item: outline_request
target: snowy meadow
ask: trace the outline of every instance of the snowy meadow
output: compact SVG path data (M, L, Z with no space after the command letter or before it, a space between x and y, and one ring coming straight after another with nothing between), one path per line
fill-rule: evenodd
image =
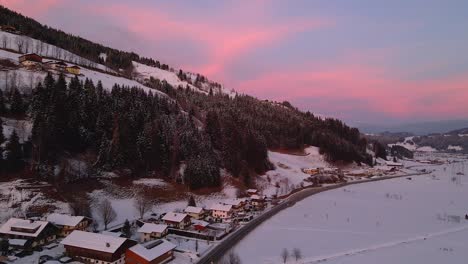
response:
M349 186L312 196L281 212L257 228L233 248L245 263L283 263L286 257L286 263L316 263L324 261L328 263L464 263L468 257L468 220L464 219L468 211L468 167L463 162L440 165L423 165L419 167L434 171L431 174L406 178L402 178ZM295 255L300 255L297 261Z

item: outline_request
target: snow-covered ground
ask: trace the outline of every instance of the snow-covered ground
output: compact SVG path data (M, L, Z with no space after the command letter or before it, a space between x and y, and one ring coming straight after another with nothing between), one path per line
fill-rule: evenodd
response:
M35 53L44 57L53 58L84 66L91 67L106 71L113 72L112 70L105 66L91 61L81 57L68 51L41 41L36 39L31 38L27 36L14 34L2 31L0 31L0 48L12 50L22 54L31 53ZM11 56L11 54L7 54L3 51L0 52L0 57L6 57ZM11 58L17 60L18 56L17 54L15 57Z
M48 72L43 71L31 70L24 68L17 68L19 69L6 71L0 73L0 89L6 89L8 83L9 88L14 82L18 88L24 93L30 94L40 81L42 83ZM105 89L110 90L116 84L129 87L136 87L142 89L146 92L152 92L153 94L157 94L161 96L166 96L166 94L154 89L149 88L136 81L106 73L85 68L81 68L81 74L78 78L83 81L87 78L92 80L96 85L100 80ZM0 58L8 58L16 62L17 62L19 54L3 50L0 50ZM73 75L67 74L65 79L69 80L75 76Z
M283 263L280 256L285 247L291 253L295 247L301 250L303 256L302 261L296 262L290 257L288 263L315 263L325 261L331 263L463 263L468 259L468 221L464 219L468 211L466 201L468 201L468 176L456 175L454 168L464 169L464 175L468 175L468 170L459 164L425 165L420 166L434 171L431 175L415 176L409 180L404 178L354 185L326 192L310 197L283 211L261 225L235 246L234 251L239 254L244 263Z
M30 184L23 180L17 180L9 182L4 182L0 183L0 223L4 223L9 218L13 216L18 216L23 217L28 212L31 207L46 206L53 206L57 212L69 213L69 208L67 204L62 202L49 199L41 192L41 185L45 185L46 183L37 183L38 189L26 188L20 188L23 186L30 186Z
M418 146L413 140L414 136L410 136L412 137L406 137L403 142L399 142L394 144L388 144L389 148L390 147L394 145L398 145L404 147L409 150L413 151L426 152L433 152L437 151L437 150L429 146Z

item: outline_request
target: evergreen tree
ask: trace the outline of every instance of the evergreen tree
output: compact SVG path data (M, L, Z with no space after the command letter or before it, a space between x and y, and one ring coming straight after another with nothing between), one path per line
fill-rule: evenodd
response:
M18 89L15 88L11 96L11 100L10 111L13 115L17 115L24 114L25 109L24 108L24 104L22 96Z
M16 130L13 130L13 131L9 138L5 148L6 152L6 156L5 160L7 165L10 170L15 170L19 169L22 165L23 161L22 160L22 150L18 135L17 136Z
M192 196L190 196L188 202L188 206L191 206L196 207L196 203L194 197Z
M5 100L4 95L2 90L0 88L0 115L4 115L7 111L6 110Z
M126 219L122 228L122 232L126 238L130 238L131 236L131 227L129 222L128 219Z

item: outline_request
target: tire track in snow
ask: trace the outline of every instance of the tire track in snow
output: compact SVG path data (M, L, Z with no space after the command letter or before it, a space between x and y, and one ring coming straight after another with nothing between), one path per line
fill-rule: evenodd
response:
M403 240L398 240L380 244L369 247L340 252L326 256L313 257L307 258L302 260L301 264L310 264L317 263L346 256L358 255L364 253L381 249L393 247L401 245L408 244L429 239L454 233L462 232L463 231L468 230L468 225L464 225L464 226L456 228L448 229L444 231L436 232L425 235L422 235L415 237Z

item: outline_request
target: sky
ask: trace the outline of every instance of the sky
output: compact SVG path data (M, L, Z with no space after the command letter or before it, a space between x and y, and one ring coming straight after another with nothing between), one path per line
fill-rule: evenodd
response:
M225 0L169 1L147 0L0 0L0 4L33 18L40 22L112 47L152 57L173 67L200 73L237 91L270 100L289 101L301 109L354 122L382 124L394 124L413 121L468 119L468 0L290 0Z

